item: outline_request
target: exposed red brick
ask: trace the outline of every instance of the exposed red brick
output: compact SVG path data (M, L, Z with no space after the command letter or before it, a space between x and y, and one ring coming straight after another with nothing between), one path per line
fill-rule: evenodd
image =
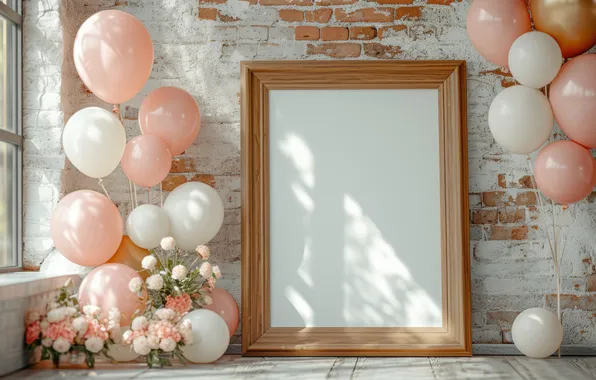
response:
M321 29L321 40L326 41L347 40L349 35L348 28L344 27L325 27Z
M414 6L416 7L402 7L396 8L395 13L395 20L399 20L403 19L408 20L414 20L420 18L422 14L422 7L418 6Z
M198 18L204 20L215 20L217 19L218 11L216 8L199 8Z
M463 0L427 0L427 4L442 5L450 5L454 3L458 3L462 1Z
M92 95L93 93L85 84L81 84L81 88L83 93L86 95Z
M508 77L512 77L512 74L508 71L507 70L501 67L491 70L488 70L482 71L478 74L483 75L487 75L491 74Z
M514 201L516 205L535 205L537 204L537 200L536 193L534 192L529 191L527 192L518 193Z
M315 0L315 4L321 6L340 5L349 5L358 2L358 0Z
M299 26L295 28L295 39L298 40L318 40L320 37L320 32L319 28L312 26Z
M501 80L501 84L502 88L507 88L516 85L516 81L513 79L509 79L503 79Z
M491 227L489 239L492 240L523 240L527 239L528 233L528 226L513 227L511 226L500 226L496 225Z
M496 324L500 326L511 326L511 325L515 319L520 313L519 311L487 311L487 324Z
M240 18L235 17L222 13L221 9L218 13L219 17L219 20L223 22L229 22L240 21Z
M318 45L309 44L307 47L307 55L324 55L335 58L350 58L359 57L361 53L361 45L357 43L327 43Z
M490 207L498 206L502 206L506 204L506 193L503 191L495 191L491 192L486 192L482 193L482 201L485 206L492 206Z
M258 1L259 0L242 0L240 1L244 1L250 4L251 5L256 5Z
M518 193L515 197L511 195L507 195L504 191L495 191L491 192L486 192L482 193L482 199L484 205L493 207L498 206L523 205L536 205L537 203L536 193L531 191L523 192Z
M407 26L403 25L394 25L392 26L388 26L379 28L378 31L378 35L379 39L382 39L391 37L395 36L400 32L407 30Z
M40 271L40 267L35 265L24 265L22 269L23 269L23 271L35 272L39 272Z
M561 309L579 309L585 311L596 311L596 296L580 296L569 294L561 294L560 299L561 305ZM546 297L546 308L556 309L557 305L557 298L556 294L547 294Z
M588 203L594 203L596 199L596 192L593 192L589 194L586 199Z
M305 12L305 20L308 22L327 23L330 19L333 13L332 9L328 8L324 8L320 9L317 9L313 11L309 11Z
M589 292L596 292L596 274L592 274L586 278L586 290Z
M372 0L375 2L379 4L400 4L402 5L413 4L413 0Z
M199 4L205 3L218 4L223 4L227 3L227 0L199 0Z
M126 106L124 109L123 119L128 120L138 120L138 115L139 111L138 108L133 107L129 106Z
M384 45L379 43L368 43L364 45L364 52L367 56L376 58L387 59L391 59L396 57L400 54L402 50L399 46L388 45Z
M344 22L392 22L394 18L394 9L390 8L363 8L355 11L349 12L345 10L340 8L335 8L335 16L337 21Z
M506 174L498 174L498 183L499 187L506 188L525 188L530 189L534 188L532 176L526 175L520 178L516 181Z
M212 188L216 188L216 182L213 175L201 174L197 174L192 177L191 178L189 182L201 182L206 184L212 187Z
M177 157L172 160L172 165L170 173L187 173L196 172L196 168L194 160L190 158Z
M472 215L472 224L496 224L497 220L497 209L476 209L478 210L473 210Z
M308 6L313 5L313 0L259 0L259 4L266 6L290 5L301 6Z
M512 344L513 342L511 330L510 328L502 328L501 331L502 339L502 343L505 344Z
M304 12L299 10L291 9L281 9L279 12L279 16L281 20L289 22L299 22L304 20Z
M114 7L115 6L126 6L128 5L128 1L115 1Z
M518 207L516 208L509 208L499 209L498 214L498 219L499 223L507 224L510 223L516 223L518 224L524 222L526 217L525 210L526 209Z
M350 27L349 32L349 38L352 40L370 40L375 38L377 34L377 31L375 27Z
M187 182L187 178L183 175L168 175L168 177L162 181L162 187L164 191L171 191L175 189L177 187Z

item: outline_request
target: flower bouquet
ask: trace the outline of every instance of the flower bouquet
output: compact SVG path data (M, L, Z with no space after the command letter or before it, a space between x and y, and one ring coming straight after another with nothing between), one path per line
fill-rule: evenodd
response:
M107 352L110 345L120 339L120 311L115 308L110 309L106 318L102 318L100 308L93 305L84 306L81 310L75 295L70 293L68 289L71 284L70 279L60 290L54 301L28 313L25 339L28 349L32 352L41 346L41 360L51 359L57 368L59 365L61 356L68 353L80 352L85 355L86 363L89 368L94 367L96 355L102 354L109 358Z
M184 363L180 348L192 341L192 327L190 321L182 319L189 311L213 303L209 293L215 287L216 279L222 277L218 266L212 266L208 261L211 252L207 246L201 245L196 248L197 255L189 255L177 248L173 237L167 237L161 240L161 250L151 250L149 255L143 258L141 265L143 269L139 272L147 271L149 275L144 283L139 277L129 281L129 290L141 296L145 288L148 295L144 314L133 319L130 330L126 331L123 336L125 344L130 344L136 353L145 357L149 368L155 365L164 366L171 366L170 358L176 356Z

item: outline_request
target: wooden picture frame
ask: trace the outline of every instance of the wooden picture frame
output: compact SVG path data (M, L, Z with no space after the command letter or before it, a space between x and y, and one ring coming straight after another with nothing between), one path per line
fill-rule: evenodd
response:
M470 356L472 351L471 336L471 310L468 209L466 61L272 61L268 62L242 62L241 67L241 78L242 232L241 280L242 320L242 354L249 356ZM442 327L271 327L269 296L270 292L269 163L269 91L278 89L434 89L438 90L438 104L440 180L440 229L442 285Z

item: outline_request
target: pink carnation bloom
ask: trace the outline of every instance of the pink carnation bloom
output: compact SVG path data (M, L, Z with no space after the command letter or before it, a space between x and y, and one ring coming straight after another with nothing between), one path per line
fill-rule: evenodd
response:
M153 322L149 325L148 334L157 336L161 340L168 338L172 338L175 342L179 342L182 338L180 333L176 327L169 321L160 321L156 322Z
M61 337L65 339L72 344L76 335L76 332L72 326L72 322L70 318L66 318L59 322L54 323L50 323L47 329L43 333L43 338L49 338L54 341Z
M88 326L87 330L85 334L85 338L97 337L104 341L106 341L109 337L109 333L105 325L101 324L99 320L88 316Z
M30 324L29 324L26 330L26 337L25 339L27 344L31 344L32 343L39 338L39 336L41 332L40 321L36 321Z
M208 280L208 285L210 290L213 290L215 288L216 282L215 278L211 277Z
M192 302L190 296L185 293L181 295L176 297L168 295L166 298L166 308L170 308L180 315L184 315L186 313L190 310L192 306Z

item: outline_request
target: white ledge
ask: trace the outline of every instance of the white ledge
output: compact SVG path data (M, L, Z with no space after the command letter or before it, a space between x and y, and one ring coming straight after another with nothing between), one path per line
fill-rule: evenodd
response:
M15 272L0 274L0 300L7 300L17 298L28 297L58 289L64 285L69 278L76 285L80 283L80 278L77 274L58 275L49 273L31 272Z

